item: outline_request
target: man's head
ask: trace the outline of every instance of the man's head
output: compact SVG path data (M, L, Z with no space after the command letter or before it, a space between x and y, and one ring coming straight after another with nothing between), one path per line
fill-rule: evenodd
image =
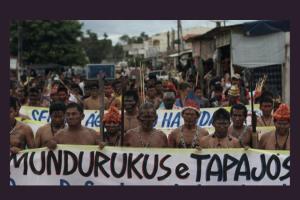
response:
M120 128L121 118L120 114L117 108L113 106L111 106L106 114L104 115L103 120L104 126L106 129L108 134L110 135L114 135L119 132Z
M122 93L122 82L119 80L115 80L115 82L113 84L113 88L115 93L119 95Z
M216 110L213 115L212 118L212 125L214 126L216 135L221 137L225 137L227 135L228 129L230 125L230 115L228 111L223 108L219 108L221 109Z
M191 100L187 100L183 109L181 113L182 116L184 120L184 124L188 126L192 126L196 125L198 120L200 116L200 109L197 104L193 101Z
M35 105L35 106L40 104L41 98L41 93L37 88L33 87L34 88L30 88L28 94L30 105Z
M59 101L66 102L68 101L69 97L68 89L64 87L59 87L57 91Z
M90 85L90 91L91 97L95 98L99 96L99 85L95 83L94 83Z
M196 96L200 98L204 97L203 96L203 92L201 88L202 87L195 87L194 90L195 97Z
M149 85L147 89L147 96L151 99L155 98L157 93L155 86L156 85Z
M230 114L230 115L232 119L233 125L236 127L242 127L244 123L246 120L246 119L248 112L246 106L242 104L235 104L231 107Z
M233 75L232 78L232 85L238 85L239 86L240 85L240 81L241 77L240 74L237 73Z
M272 112L273 108L273 99L267 96L263 96L260 100L260 109L262 112L264 117L265 116L270 116Z
M55 102L50 105L49 112L51 119L51 123L54 127L58 127L62 126L65 122L65 117L66 107L64 103L62 102Z
M17 117L17 112L18 114L17 109L17 99L14 97L10 97L10 112L9 116L11 124L12 123L15 121L15 117Z
M80 125L82 120L84 119L84 115L82 106L76 103L69 103L66 108L66 120L69 126L76 126Z
M162 81L157 80L155 83L156 92L159 93L161 93L163 90Z
M157 119L157 115L155 106L151 103L147 102L140 106L139 111L138 117L137 117L140 122L143 129L146 130L152 130L154 123Z
M191 88L190 84L189 84L185 82L181 83L179 85L179 91L181 95L181 96L186 97L191 89Z
M277 133L282 134L282 135L286 134L290 127L290 110L288 105L286 104L281 104L278 109L274 112L273 116L274 120L274 124L276 128Z
M165 107L167 110L171 110L172 109L176 99L175 94L173 91L165 91L163 94L163 102L165 106Z
M72 85L71 83L71 90L77 95L83 96L83 93L81 89L78 84L73 83Z
M84 89L84 93L85 97L89 97L91 94L90 85L85 84Z
M139 101L139 97L136 91L133 90L129 90L125 92L124 97L124 108L126 111L126 112L130 113L134 112L137 105Z
M216 84L214 88L214 93L215 97L219 102L222 98L223 92L223 86L222 88L221 84Z
M104 87L104 95L107 97L111 97L111 96L113 92L113 88L111 83L109 82L105 82Z
M27 95L26 92L27 91L23 88L17 88L16 92L17 96L20 100L21 101L23 102Z

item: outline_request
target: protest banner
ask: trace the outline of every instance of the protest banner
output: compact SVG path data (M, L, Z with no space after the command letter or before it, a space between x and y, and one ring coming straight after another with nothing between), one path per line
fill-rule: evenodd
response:
M62 186L83 185L87 186L100 185L221 185L225 186L232 185L290 185L290 151L273 151L257 150L251 149L246 151L242 149L206 149L199 151L192 149L131 148L117 147L106 147L100 151L97 146L65 145L59 145L55 151L49 151L45 148L21 151L19 154L10 155L10 186L29 185L53 185Z
M183 124L183 119L181 115L181 110L157 110L158 118L155 124L155 128L160 129L172 129L177 128ZM22 106L20 112L20 113L24 114L28 116L33 120L45 122L49 122L50 120L48 108L36 107ZM100 124L100 118L98 110L84 110L85 117L82 122L82 126L83 125L90 128L99 128ZM214 111L219 108L202 108L201 111L201 115L197 123L200 127L207 128L212 128L212 118ZM251 123L251 113L248 105L248 111L247 124L250 125ZM259 115L260 111L258 109L258 105L255 105L255 110ZM230 110L230 107L226 107L225 109Z

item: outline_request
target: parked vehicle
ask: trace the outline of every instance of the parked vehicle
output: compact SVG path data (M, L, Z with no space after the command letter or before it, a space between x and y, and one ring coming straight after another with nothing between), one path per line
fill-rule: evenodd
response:
M166 72L163 70L153 70L155 71L150 71L147 76L147 78L151 77L156 76L157 80L168 80L169 78L167 72Z

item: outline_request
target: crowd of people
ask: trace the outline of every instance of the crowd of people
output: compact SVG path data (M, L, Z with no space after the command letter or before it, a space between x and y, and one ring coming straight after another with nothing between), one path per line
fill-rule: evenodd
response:
M141 77L131 76L122 76L114 81L104 80L103 88L99 88L98 81L88 81L79 76L65 77L63 73L57 74L50 72L46 75L38 75L34 73L22 76L20 82L11 80L10 95L10 149L12 153L17 153L26 148L34 148L47 147L54 150L58 144L99 145L100 149L106 146L115 146L144 147L195 148L199 150L203 148L255 148L273 150L290 150L290 110L288 104L275 102L272 93L262 88L256 90L253 98L260 106L261 116L257 116L257 123L253 126L275 126L274 130L264 134L259 138L258 133L253 131L252 126L245 123L248 112L246 105L250 103L251 97L249 89L243 84L243 80L239 74L235 74L231 77L227 73L223 78L209 77L208 89L192 82L180 81L173 79L162 81L154 77L148 77L148 80L141 84ZM159 109L172 110L180 110L184 121L183 125L171 131L169 135L160 130L153 127ZM30 126L26 125L23 121L31 118L19 112L22 106L49 107L50 122L38 129L35 136ZM102 107L107 111L101 120L105 130L102 135L94 130L80 124L84 118L84 110L100 110ZM217 107L212 118L212 124L215 130L212 134L197 125L198 120L201 114L201 108ZM122 100L125 112L123 121L120 112L122 106ZM124 122L124 138L121 137L121 126ZM223 108L230 107L230 112Z

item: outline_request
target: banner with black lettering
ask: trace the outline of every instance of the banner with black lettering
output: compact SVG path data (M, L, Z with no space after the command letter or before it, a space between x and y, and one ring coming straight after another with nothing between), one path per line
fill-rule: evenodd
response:
M183 119L181 115L181 110L157 110L158 118L155 124L155 128L160 129L173 129L177 128L183 124ZM20 112L21 113L28 116L33 120L44 122L49 122L50 120L48 108L26 106L22 106ZM100 128L100 118L98 110L84 110L85 117L82 122L82 126L83 125L90 128ZM212 118L213 114L218 108L202 108L201 111L201 115L197 123L201 127L208 128L212 128ZM251 115L250 108L251 107L247 106L248 110L247 124L250 125L251 123ZM260 116L261 110L260 112L259 107L257 104L254 106L256 114ZM230 107L226 107L227 110L230 111Z
M63 186L84 185L88 186L97 185L225 185L290 185L290 151L268 151L251 149L247 150L241 149L206 149L199 151L192 149L163 149L155 148L151 149L141 148L107 147L100 151L96 146L64 145L59 145L55 151L50 151L46 148L26 150L16 155L10 155L10 186L27 185L52 185Z

